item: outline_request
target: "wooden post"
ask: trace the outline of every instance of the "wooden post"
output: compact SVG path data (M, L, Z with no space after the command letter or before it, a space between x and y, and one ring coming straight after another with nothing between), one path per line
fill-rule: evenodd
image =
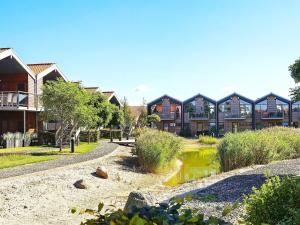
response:
M112 129L110 126L110 142L113 142Z

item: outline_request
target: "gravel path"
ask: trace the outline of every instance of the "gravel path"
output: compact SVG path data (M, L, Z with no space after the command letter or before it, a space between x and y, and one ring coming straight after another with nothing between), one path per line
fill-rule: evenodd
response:
M240 201L243 197L243 195L251 193L253 187L259 188L266 180L265 175L266 171L271 175L279 175L281 176L288 175L292 176L300 174L300 159L295 159L293 160L287 160L262 166L255 166L252 168L247 168L226 173L185 184L172 188L166 192L162 192L160 198L165 199L176 196L183 196L190 193L193 194L194 198L186 204L187 207L194 208L202 212L206 215L213 215L221 218L223 209L226 205L233 205L236 201ZM234 210L228 215L222 218L230 222L235 222L238 217L243 213L243 207L241 206Z
M112 143L106 142L101 142L95 149L85 154L69 155L60 155L59 159L42 162L30 164L25 165L11 168L3 169L0 170L0 179L27 174L46 170L64 166L82 162L95 159L101 157L110 153L115 150L118 146L118 145Z
M0 224L11 225L74 225L79 224L90 215L85 215L71 214L70 209L75 206L78 210L84 208L89 208L96 209L100 202L105 202L105 207L112 205L123 208L130 191L147 188L161 182L163 177L153 174L146 174L138 172L132 165L131 160L133 160L131 148L119 146L115 151L102 157L92 160L44 171L24 175L16 177L12 177L1 180L0 191ZM99 166L105 166L108 172L108 179L102 179L94 175L95 169ZM82 178L88 189L76 189L73 185L74 182ZM129 163L132 166L128 167Z

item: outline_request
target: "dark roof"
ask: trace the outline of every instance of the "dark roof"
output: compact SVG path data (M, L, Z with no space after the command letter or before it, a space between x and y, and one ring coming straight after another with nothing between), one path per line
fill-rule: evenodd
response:
M275 94L271 92L271 93L268 94L262 97L257 99L255 102L255 104L256 104L262 101L267 99L267 97L271 96L275 96L277 99L286 103L290 103L291 101L285 98Z
M167 98L168 98L173 102L177 104L181 104L183 103L179 100L170 96L165 94L165 95L162 96L152 101L147 104L148 106L153 105L161 101L162 99Z
M221 99L217 102L219 104L224 102L228 100L232 97L234 96L238 96L240 99L249 103L254 103L254 101L237 93L235 92Z
M216 101L199 93L198 94L184 101L183 100L183 104L184 104L188 103L192 101L196 98L198 97L202 97L203 98L209 102L214 103L212 104L216 104Z

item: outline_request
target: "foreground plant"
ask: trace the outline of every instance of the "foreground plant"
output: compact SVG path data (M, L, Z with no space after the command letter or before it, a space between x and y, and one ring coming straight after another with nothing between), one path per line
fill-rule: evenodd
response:
M101 213L104 205L100 203L97 210L91 210L89 209L83 210L79 213L87 213L96 216L96 218L87 220L86 222L82 222L81 225L170 225L227 225L231 224L224 221L215 217L209 217L207 220L203 214L195 213L190 209L182 208L184 204L184 199L179 198L175 198L168 203L162 203L157 206L151 206L138 209L139 208L135 208L132 213L127 214L121 209L114 211L105 213ZM72 209L71 212L75 213L77 209Z
M246 212L245 221L247 225L267 224L272 225L296 225L300 224L300 186L297 184L295 179L289 177L281 178L276 176L268 179L266 183L262 185L260 189L253 188L254 193L246 197L244 201L245 205Z

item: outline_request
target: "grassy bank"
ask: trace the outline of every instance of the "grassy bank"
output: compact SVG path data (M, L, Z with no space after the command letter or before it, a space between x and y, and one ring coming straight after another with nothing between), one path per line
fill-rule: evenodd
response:
M136 142L136 154L138 158L139 163L144 170L148 172L157 172L163 170L167 167L169 167L176 158L177 154L181 151L183 147L182 143L182 139L172 134L165 132L152 129L142 129L137 137Z
M290 159L300 157L300 129L278 127L274 127L257 131L247 131L235 134L229 133L221 140L218 146L221 166L222 171L228 171L234 169L257 164L266 164L272 161Z

